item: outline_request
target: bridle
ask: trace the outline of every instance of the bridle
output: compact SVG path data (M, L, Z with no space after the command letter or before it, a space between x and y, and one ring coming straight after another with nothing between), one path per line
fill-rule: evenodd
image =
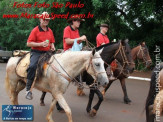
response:
M141 52L142 59L143 57L143 62L141 62L146 64L146 65L145 69L147 66L148 62L151 62L151 59L147 60L147 58L144 53L145 48L144 50L143 48L140 44L139 48L140 47L138 52L136 56L138 57L138 56ZM138 67L140 65L140 61L138 59Z
M123 70L124 72L126 70L125 67L127 65L134 64L132 65L136 64L133 62L129 62L126 55L125 51L124 47L125 48L125 46L123 46L121 42L120 43L119 47L114 55L111 59L114 58L115 60L117 56L120 52L120 54L122 58L123 63L122 68L117 68L115 69L120 69L120 71L116 78L118 78L120 74L123 72L123 74L124 74ZM106 63L109 67L109 63L108 65L105 61L105 65ZM129 70L127 70L127 71L128 71Z
M92 62L92 60L98 58L102 58L100 57L95 57L91 56L88 66L87 65L86 70L88 73L88 68L89 70L90 66L93 71L93 73L96 79L95 78L93 82L90 86L89 84L90 89L92 86L94 89L98 88L98 84L99 85L97 81L97 78L99 74L106 73L106 71L104 72L98 72L96 71L94 66Z

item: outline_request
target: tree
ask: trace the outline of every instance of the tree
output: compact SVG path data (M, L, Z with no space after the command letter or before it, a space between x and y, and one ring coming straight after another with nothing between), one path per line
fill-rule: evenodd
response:
M45 3L51 5L47 8L42 7L38 8L39 7L33 7L35 2L36 1L30 0L27 1L23 0L16 0L16 2L21 3L23 2L27 4L32 4L32 8L13 8L14 1L10 1L0 0L0 17L1 15L0 24L0 33L1 33L0 37L1 39L0 44L3 46L7 46L9 50L20 49L27 49L26 44L27 39L31 31L34 27L38 25L39 21L35 19L16 18L12 19L6 19L2 18L4 14L18 14L25 13L34 14L41 13L45 11L56 14L65 14L69 13L69 15L74 14L86 14L85 20L87 20L81 24L80 31L80 35L86 35L89 41L96 45L96 36L99 32L99 28L98 25L102 23L106 23L110 25L108 36L110 40L117 39L121 39L128 38L132 47L136 45L142 41L146 41L146 43L149 48L150 54L153 54L154 48L155 50L155 45L161 45L163 41L163 14L162 16L163 10L163 1L157 0L150 0L152 1L144 0L91 0L87 1L81 0L82 1L74 0L55 0L57 1L49 0ZM55 44L57 48L63 48L62 46L63 34L63 30L68 24L66 19L55 18L55 19L50 21L49 26L53 31L55 36L56 42ZM63 4L63 7L59 8L50 8L53 3L56 5L59 4ZM78 4L84 4L83 8L77 7L73 8L73 4L78 6ZM88 13L92 14L94 18L87 18ZM40 4L46 2L43 0L39 0L37 4ZM66 3L71 3L72 6L65 7Z

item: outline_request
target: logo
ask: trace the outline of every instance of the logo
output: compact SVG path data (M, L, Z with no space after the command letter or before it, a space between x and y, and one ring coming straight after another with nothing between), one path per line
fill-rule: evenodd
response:
M5 121L5 120L8 121L12 121L10 120L15 121L32 121L33 119L33 106L31 105L2 105L2 120Z

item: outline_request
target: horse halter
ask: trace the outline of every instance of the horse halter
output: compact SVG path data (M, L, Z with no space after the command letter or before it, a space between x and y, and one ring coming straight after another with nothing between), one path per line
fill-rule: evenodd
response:
M86 72L90 66L93 70L93 73L96 79L94 79L94 82L90 85L88 86L91 87L92 87L96 89L98 88L98 85L97 78L99 74L106 73L106 71L104 72L98 72L96 71L92 62L92 60L97 58L101 58L102 57L97 57L93 58L93 56L91 56L88 66L86 68Z
M142 64L143 63L147 64L146 65L146 68L149 61L150 63L151 61L151 59L147 60L147 58L145 56L144 52L145 48L144 50L143 48L140 44L139 52L138 50L137 56L137 58L140 53L141 52L143 60ZM138 62L140 65L139 59Z
M124 72L124 68L126 65L135 64L134 62L129 62L125 53L124 48L126 46L124 46L120 43L119 47L114 56L113 55L114 59L118 54L119 52L121 56L123 61L123 65L121 70L118 76L117 77L122 73L123 70Z

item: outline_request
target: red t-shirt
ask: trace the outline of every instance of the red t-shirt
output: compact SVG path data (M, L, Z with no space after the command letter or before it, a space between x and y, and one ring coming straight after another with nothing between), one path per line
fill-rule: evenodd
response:
M63 34L63 43L64 51L70 49L68 48L72 48L73 44L67 44L65 41L66 38L75 39L75 38L79 38L80 37L79 32L79 30L78 29L74 30L72 27L68 26L66 27L65 28Z
M104 35L101 33L99 33L96 38L96 41L97 47L101 46L102 43L105 43L106 44L110 42L108 37L106 36L108 35Z
M50 44L55 42L54 36L52 30L48 27L47 26L47 31L45 31L39 26L41 25L37 26L31 31L31 32L27 41L28 42L34 42L38 43L42 42L46 40L49 40L49 45L46 47L32 47L32 49L42 51L49 51L50 49Z

